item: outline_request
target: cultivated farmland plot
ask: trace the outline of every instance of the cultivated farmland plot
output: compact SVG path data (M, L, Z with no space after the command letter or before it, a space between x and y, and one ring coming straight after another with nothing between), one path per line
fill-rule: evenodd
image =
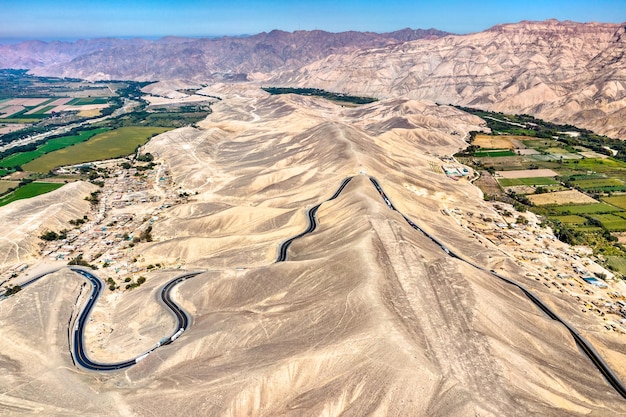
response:
M504 187L521 185L533 186L540 185L538 186L551 185L555 185L560 184L551 177L532 177L530 178L503 178L499 179L499 183Z
M505 178L517 178L515 179L524 178L547 177L555 177L559 175L558 173L550 169L536 169L534 170L527 170L505 171L497 171L496 173L498 177Z
M607 213L618 212L621 210L614 206L608 204L602 203L597 203L593 204L589 204L575 205L577 204L555 206L549 208L553 211L558 213L581 214L586 214Z
M26 164L22 167L25 171L46 173L55 168L61 166L72 165L81 163L115 158L133 153L137 146L144 145L152 135L162 133L171 129L156 127L123 127L96 135L86 142L79 143L74 146L49 153Z
M610 214L598 214L593 216L593 218L599 221L607 230L612 231L626 231L626 219L616 215Z
M612 205L620 208L626 210L626 195L622 195L624 196L619 196L603 197L602 200L603 201Z
M535 205L553 205L576 204L593 204L598 202L596 200L576 190L568 190L566 191L562 191L551 193L532 195L528 197Z
M0 199L0 206L3 206L17 200L30 198L53 191L63 186L63 183L55 183L33 182L17 189L17 190L1 198Z

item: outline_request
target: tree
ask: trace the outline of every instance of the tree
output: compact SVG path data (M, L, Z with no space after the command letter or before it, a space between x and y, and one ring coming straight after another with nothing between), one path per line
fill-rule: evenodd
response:
M47 241L54 241L59 239L59 235L55 232L53 231L45 231L40 237L40 239Z
M18 292L22 289L20 285L16 285L14 286L9 286L5 291L5 296L10 296L17 293Z

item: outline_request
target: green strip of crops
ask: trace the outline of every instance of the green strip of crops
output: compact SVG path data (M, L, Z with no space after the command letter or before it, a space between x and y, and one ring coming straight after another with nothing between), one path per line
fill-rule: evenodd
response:
M56 167L109 159L125 156L133 153L137 147L146 143L149 138L156 134L162 133L172 129L170 128L129 126L98 134L89 140L71 147L52 152L34 160L23 166L24 171L39 172L48 172Z
M555 185L559 183L553 179L548 177L537 177L533 178L502 178L498 180L502 186L506 186L529 185L529 186L536 185Z
M65 185L61 183L44 183L34 182L19 188L10 194L0 199L0 207L8 204L15 201L29 198L50 192L55 190Z
M86 141L90 138L100 133L106 132L109 128L101 128L99 129L82 131L76 135L60 137L51 139L33 151L17 153L0 160L0 167L7 168L17 166L21 166L46 154L58 150L63 149L75 144Z

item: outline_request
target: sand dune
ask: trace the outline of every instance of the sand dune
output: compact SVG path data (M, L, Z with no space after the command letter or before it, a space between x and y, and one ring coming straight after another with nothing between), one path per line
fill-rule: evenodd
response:
M66 326L82 282L70 272L62 272L0 303L0 318L8 336L0 340L1 361L14 367L2 385L28 388L3 391L0 404L14 414L80 415L159 416L191 415L246 416L426 415L431 416L600 416L626 414L626 405L582 354L566 330L545 316L519 291L488 274L451 257L386 206L368 178L377 177L396 207L459 253L488 268L497 265L512 279L524 280L523 271L498 249L483 245L441 211L448 206L486 212L480 192L466 181L455 182L430 167L463 145L465 132L479 128L480 120L449 107L409 100L387 100L356 108L344 108L324 100L289 96L246 96L243 90L226 94L200 129L184 128L158 136L146 148L168 164L176 185L192 193L189 203L169 209L153 226L154 242L144 246L146 259L185 258L187 267L208 270L176 287L174 298L192 317L192 326L174 343L162 348L124 372L97 374L73 368L67 348ZM174 271L150 275L146 285L122 295L105 295L88 326L88 348L94 357L125 359L172 331L171 315L155 300L161 284L178 273ZM286 262L274 263L278 244L307 227L306 210L320 203L317 231L293 242ZM577 325L588 320L556 299L550 302ZM326 202L346 176L355 176L338 198ZM626 375L623 365L615 361L616 373ZM601 336L597 338L599 350L607 349ZM18 343L27 347L20 351L11 347ZM63 401L78 392L77 400Z

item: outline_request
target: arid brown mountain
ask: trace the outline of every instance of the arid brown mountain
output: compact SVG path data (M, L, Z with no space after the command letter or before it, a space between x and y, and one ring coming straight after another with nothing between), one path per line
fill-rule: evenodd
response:
M624 24L582 23L549 21L499 25L480 33L458 36L435 30L405 30L384 34L365 32L330 33L321 31L298 31L291 33L277 30L248 37L227 37L212 39L164 38L157 41L137 40L96 40L71 43L52 43L32 42L0 47L0 67L29 67L34 74L99 79L167 80L184 79L199 82L223 82L260 81L279 86L317 87L333 91L386 98L403 97L517 113L527 113L557 122L579 125L610 136L626 138L626 40Z
M279 74L271 81L280 86L305 86L384 98L401 96L517 113L527 113L558 122L575 124L616 137L626 138L626 124L624 116L626 105L626 40L624 25L592 23L586 24L551 20L543 22L522 22L517 24L499 25L483 32L464 36L451 36L434 40L419 40L382 48L355 51L348 54L333 55L292 72Z
M184 78L204 81L216 77L239 81L247 79L250 74L295 69L334 53L346 53L357 49L379 47L419 39L435 39L449 34L435 29L423 30L404 29L399 31L382 34L370 32L353 32L331 33L323 31L297 31L292 33L276 30L247 37L226 37L211 39L199 39L167 37L157 41L131 40L114 42L110 40L94 41L80 41L76 43L25 43L12 46L5 46L0 49L0 67L27 67L37 74L78 77L88 79L124 79L155 80ZM31 59L27 51L33 47Z

